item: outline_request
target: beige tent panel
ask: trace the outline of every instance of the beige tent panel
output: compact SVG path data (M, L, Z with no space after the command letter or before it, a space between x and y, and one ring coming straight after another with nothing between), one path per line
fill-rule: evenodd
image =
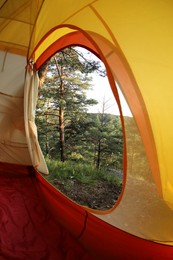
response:
M12 54L6 52L0 51L0 107L0 147L0 158L2 162L5 162L21 164L30 165L31 163L30 157L28 152L28 148L26 140L24 121L24 108L23 104L24 100L24 89L25 73L26 59L25 57Z

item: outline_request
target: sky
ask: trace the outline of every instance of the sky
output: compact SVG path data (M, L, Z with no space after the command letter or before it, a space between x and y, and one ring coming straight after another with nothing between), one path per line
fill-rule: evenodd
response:
M95 73L94 73L89 76L91 76L93 80L92 79L91 85L93 85L93 89L91 91L87 91L87 97L90 98L96 99L98 101L98 105L92 106L89 108L88 112L95 113L101 112L102 110L103 105L103 101L107 103L106 104L107 110L104 112L119 115L119 110L115 99L113 94L109 83L107 77L102 77ZM124 116L128 116L132 117L132 116L131 112L123 95L120 89L118 87L118 91L122 108ZM99 61L102 69L106 69L103 63L93 54L86 49L78 46L77 49L84 54L85 58L89 59L87 60L92 60Z
M87 91L87 97L89 98L93 98L97 100L99 102L98 105L92 106L88 111L88 112L95 113L101 112L103 104L103 102L106 102L106 113L110 113L112 114L119 115L119 110L115 99L108 81L107 77L102 77L97 75L93 75L93 79L92 83L93 87L93 90ZM131 112L122 93L118 87L118 90L123 111L123 115L126 116L132 116Z

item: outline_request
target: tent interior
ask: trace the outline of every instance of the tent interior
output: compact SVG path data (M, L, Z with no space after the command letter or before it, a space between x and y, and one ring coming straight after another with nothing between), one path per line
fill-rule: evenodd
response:
M133 259L173 259L173 185L172 164L173 144L172 140L173 126L171 118L173 107L172 97L173 69L173 2L160 0L144 1L124 1L110 0L108 4L103 0L85 0L81 1L73 0L63 1L49 0L0 0L0 199L0 259ZM110 85L119 109L123 131L124 144L123 165L123 191L118 201L112 209L104 211L94 210L79 205L68 198L46 181L43 175L48 173L47 166L38 141L35 113L37 101L39 84L38 70L53 54L66 47L76 45L81 46L91 51L104 62ZM117 89L117 83L120 88L126 100L133 115L134 125L138 130L141 146L143 150L142 156L134 157L138 152L139 147L135 146L135 140L131 140L131 133L133 129L128 129Z

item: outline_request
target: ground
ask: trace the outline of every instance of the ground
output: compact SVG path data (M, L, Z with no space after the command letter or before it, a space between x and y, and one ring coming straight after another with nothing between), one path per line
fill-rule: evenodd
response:
M105 210L113 207L117 200L120 194L122 189L121 185L113 184L107 181L103 181L99 180L94 183L86 184L78 182L80 181L74 180L70 180L67 185L67 182L66 184L56 179L52 180L52 184L56 187L62 192L74 201L81 205L87 206L93 209Z

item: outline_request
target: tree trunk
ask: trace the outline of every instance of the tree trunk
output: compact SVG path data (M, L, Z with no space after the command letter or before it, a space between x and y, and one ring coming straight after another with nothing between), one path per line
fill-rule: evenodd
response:
M48 116L46 113L46 155L48 158L49 154L49 143L47 131L48 125Z
M64 120L64 110L63 106L64 94L64 86L62 78L63 72L63 66L59 71L58 63L55 57L54 58L54 59L58 75L60 79L60 90L59 88L60 95L60 99L59 116L59 132L60 136L59 140L60 144L60 159L63 163L65 160L65 134L64 127L65 129Z
M63 163L65 160L64 149L65 151L65 140L64 125L64 110L65 109L61 108L59 110L59 125L60 141L60 158Z
M96 167L99 171L100 168L101 156L101 140L99 140L98 145L97 158L97 162Z

